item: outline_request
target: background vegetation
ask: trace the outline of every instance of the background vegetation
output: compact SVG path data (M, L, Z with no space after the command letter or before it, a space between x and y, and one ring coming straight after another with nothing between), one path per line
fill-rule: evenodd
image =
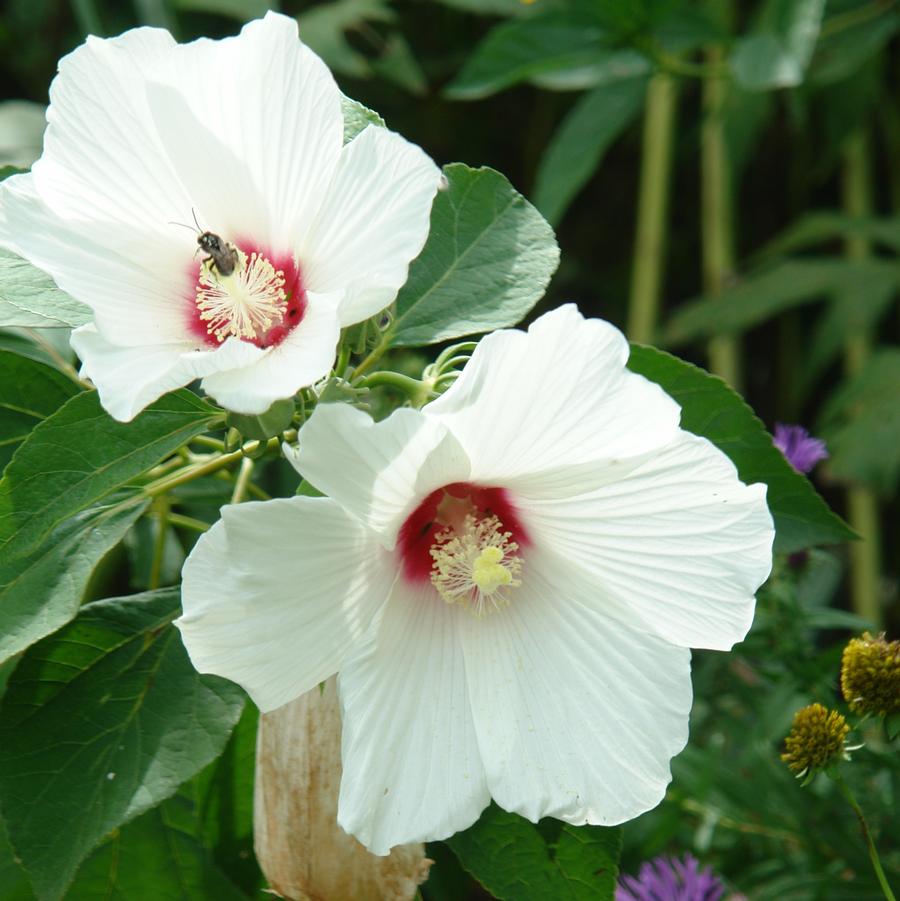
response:
M443 0L344 0L316 4L249 0L7 1L0 29L3 97L44 105L57 60L91 33L110 36L139 23L165 25L181 39L228 34L272 6L300 17L302 35L332 66L345 93L381 113L391 127L423 146L440 164L455 160L496 168L537 205L557 230L563 263L533 315L573 299L584 313L613 320L635 341L657 344L722 376L742 393L769 429L778 421L801 423L826 439L832 457L813 475L820 491L863 540L780 557L748 639L732 654L696 653L691 743L674 764L674 781L664 805L625 827L622 869L630 873L653 854L692 852L750 898L866 899L880 897L855 821L833 784L823 779L802 790L777 756L795 709L813 701L840 706L837 680L841 648L848 637L866 627L900 631L897 573L900 534L896 492L900 468L900 315L900 110L898 104L900 8L890 0L794 0L694 3L687 0ZM160 807L125 827L83 864L70 897L102 897L115 856L117 898L159 898L171 866L158 824L206 856L227 881L229 897L259 896L260 875L253 860L250 811L254 715L246 710L222 758ZM877 725L868 725L848 775L876 834L888 872L900 883L900 766ZM144 559L141 531L155 528L146 517L134 526L94 575L87 597L101 598L174 583L192 534L171 524L163 558ZM486 896L461 866L453 843L429 848L436 864L422 896L436 901ZM0 162L28 165L35 111L19 103L0 105ZM213 476L184 486L184 515L211 522L233 487ZM66 337L19 330L0 333L0 348L59 363ZM0 857L0 898L31 898L30 889ZM293 493L290 475L273 462L264 476L271 493ZM420 366L420 358L397 352L397 368ZM559 839L558 826L548 823L541 830L550 847Z

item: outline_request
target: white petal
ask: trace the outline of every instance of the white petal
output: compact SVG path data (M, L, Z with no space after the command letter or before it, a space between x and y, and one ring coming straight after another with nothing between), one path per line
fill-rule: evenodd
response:
M459 379L442 396L423 409L430 416L437 417L449 427L472 458L472 479L488 483L600 460L612 461L638 456L671 440L677 431L681 408L656 385L624 368L630 351L622 334L607 322L583 318L574 306L566 305L538 318L526 333L510 330L496 332L482 340Z
M160 228L189 202L158 140L144 98L147 72L165 63L177 46L168 31L139 27L111 40L89 37L85 43L60 61L58 74L51 86L43 155L33 168L40 195L58 215L71 220L98 220L116 223L128 231L146 231Z
M196 341L189 333L186 324L192 287L184 269L184 254L170 239L136 229L129 233L118 224L61 218L38 197L33 175L25 174L6 179L0 186L0 245L8 247L51 275L61 289L93 310L99 328L111 341L128 346Z
M686 744L691 696L689 652L627 627L588 603L592 586L546 555L534 551L526 558L521 577L523 584L512 592L510 605L480 620L466 614L461 621L461 633L471 705L491 795L501 807L534 821L549 815L574 824L615 825L658 805L670 780L669 761Z
M289 498L222 508L223 518L202 536L184 565L182 590L183 616L176 621L193 664L201 672L218 674L241 684L264 712L283 705L335 673L355 644L361 641L388 596L395 572L390 556L352 519L328 498Z
M182 345L157 345L145 347L125 347L112 344L98 334L93 324L88 324L75 330L71 336L71 345L83 362L81 375L90 378L97 387L103 408L119 421L128 422L144 408L167 392L188 384L193 378L185 366L183 358L186 348Z
M220 41L201 40L175 48L166 65L148 72L147 101L161 140L197 211L201 224L232 239L243 237L270 245L270 251L291 250L296 220L308 223L319 207L341 153L343 126L339 89L324 63L299 41L296 20L271 13L262 20L248 23L237 38ZM189 217L189 208L177 213Z
M774 528L765 500L766 485L741 483L730 460L707 440L685 433L668 447L645 458L643 464L620 480L575 497L529 496L517 486L514 497L536 546L551 547L594 581L593 605L678 645L726 650L745 636L752 622L755 591L769 575Z
M302 475L321 491L333 498L377 534L386 547L393 548L402 522L429 493L444 485L467 480L469 473L468 459L453 436L439 423L412 409L399 409L381 423L374 423L368 415L345 404L321 404L300 431L298 451L285 450L288 457Z
M418 255L428 235L431 205L441 177L440 171L421 149L385 128L369 126L343 149L337 171L325 198L323 207L312 224L299 223L309 229L300 245L305 277L312 290L326 291L343 290L348 294L341 307L341 323L345 326L370 317L391 303L406 280L410 261Z
M329 372L333 363L340 330L333 298L307 292L307 306L303 319L279 345L260 353L257 359L242 367L223 366L205 377L202 383L203 389L229 410L246 414L264 413L277 400L293 396L299 389L314 383Z
M479 756L467 694L465 668L456 632L459 611L448 607L429 586L415 591L397 582L376 634L362 654L346 662L339 675L339 688L343 712L343 770L337 822L376 854L385 854L394 846L402 843L443 839L471 825L490 801Z

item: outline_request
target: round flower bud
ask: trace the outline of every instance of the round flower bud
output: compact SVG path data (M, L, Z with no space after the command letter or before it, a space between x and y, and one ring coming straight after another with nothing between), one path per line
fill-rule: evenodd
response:
M845 648L842 656L841 685L843 694L851 710L856 713L886 716L900 712L900 641L887 641L883 632L875 637L866 631L861 637L852 639Z
M791 770L801 776L812 770L824 769L846 758L844 740L849 731L849 727L841 714L836 711L829 711L822 704L814 703L803 708L795 714L791 730L785 742L786 750L781 756Z

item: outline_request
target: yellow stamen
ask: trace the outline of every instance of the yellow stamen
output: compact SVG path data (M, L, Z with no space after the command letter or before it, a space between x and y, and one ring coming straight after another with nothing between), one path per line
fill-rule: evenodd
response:
M509 604L508 590L522 584L517 578L522 566L521 558L516 555L519 545L511 540L511 533L502 531L502 524L496 515L478 520L471 514L467 514L458 529L448 527L436 535L435 543L430 552L434 562L431 577L432 584L447 603L457 603L468 608L477 618Z
M262 338L272 326L280 323L287 308L284 272L277 269L263 256L254 252L249 257L238 249L237 253L238 261L232 274L222 277L210 259L201 265L195 300L200 311L200 319L208 323L207 332L222 341L231 336L246 339Z

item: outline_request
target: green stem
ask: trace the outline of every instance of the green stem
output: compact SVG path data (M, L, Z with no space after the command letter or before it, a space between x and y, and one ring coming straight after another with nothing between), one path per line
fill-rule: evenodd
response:
M254 466L254 461L246 457L242 460L232 495L231 504L237 504L242 502L247 492Z
M363 377L355 383L355 387L362 388L370 388L382 385L391 387L402 391L417 406L424 404L430 397L430 393L427 387L423 382L403 374L387 370L381 370L368 376Z
M887 901L897 901L887 880L867 822L863 813L852 792L841 775L837 773L834 778L838 785L841 792L853 809L859 821L863 836L866 843L872 865L883 893Z
M880 523L877 498L870 488L859 485L848 489L848 520L852 528L862 537L851 545L851 593L854 612L872 622L877 629L881 622L879 595L880 551L881 544ZM867 218L872 214L871 185L869 162L870 150L867 130L861 129L849 137L844 148L844 160L842 184L843 206L846 213L857 220ZM862 330L846 339L844 351L845 372L851 377L859 372L867 361L871 350L871 337L868 330ZM871 246L868 239L860 235L849 235L845 243L845 255L850 260L864 260L871 255Z
M167 516L168 521L170 525L189 529L201 533L209 530L210 524L198 519L180 514L170 511Z
M732 191L730 164L724 126L724 112L729 82L723 77L708 78L703 84L704 120L702 126L701 143L702 245L704 288L706 293L713 296L721 294L735 269L733 230ZM713 338L708 345L710 369L737 390L741 391L741 349L738 336L721 335ZM712 47L707 50L707 58L715 64L725 59L724 47Z
M190 440L190 444L198 444L215 450L221 452L225 450L224 442L206 435L198 435Z
M148 583L148 589L153 590L159 588L160 584L169 520L169 501L163 496L159 496L153 504L156 513L158 530L155 537Z
M383 355L388 350L390 343L387 333L384 333L379 343L354 369L353 376L355 378L361 375L373 366Z
M874 0L868 4L861 6L839 15L834 16L823 23L819 36L819 41L835 34L861 24L890 10L895 4L897 0Z
M658 314L660 286L664 268L665 250L665 228L667 217L672 138L676 103L676 84L670 76L659 73L652 78L648 87L644 117L642 158L638 204L638 213L627 333L634 342L647 343L652 341L656 328Z
M260 445L260 441L250 441L242 448L196 464L189 465L169 476L163 478L144 486L143 491L145 495L153 497L161 495L180 485L216 472L245 457L245 452L254 452ZM273 449L279 446L280 438L270 438L266 444L267 448Z

